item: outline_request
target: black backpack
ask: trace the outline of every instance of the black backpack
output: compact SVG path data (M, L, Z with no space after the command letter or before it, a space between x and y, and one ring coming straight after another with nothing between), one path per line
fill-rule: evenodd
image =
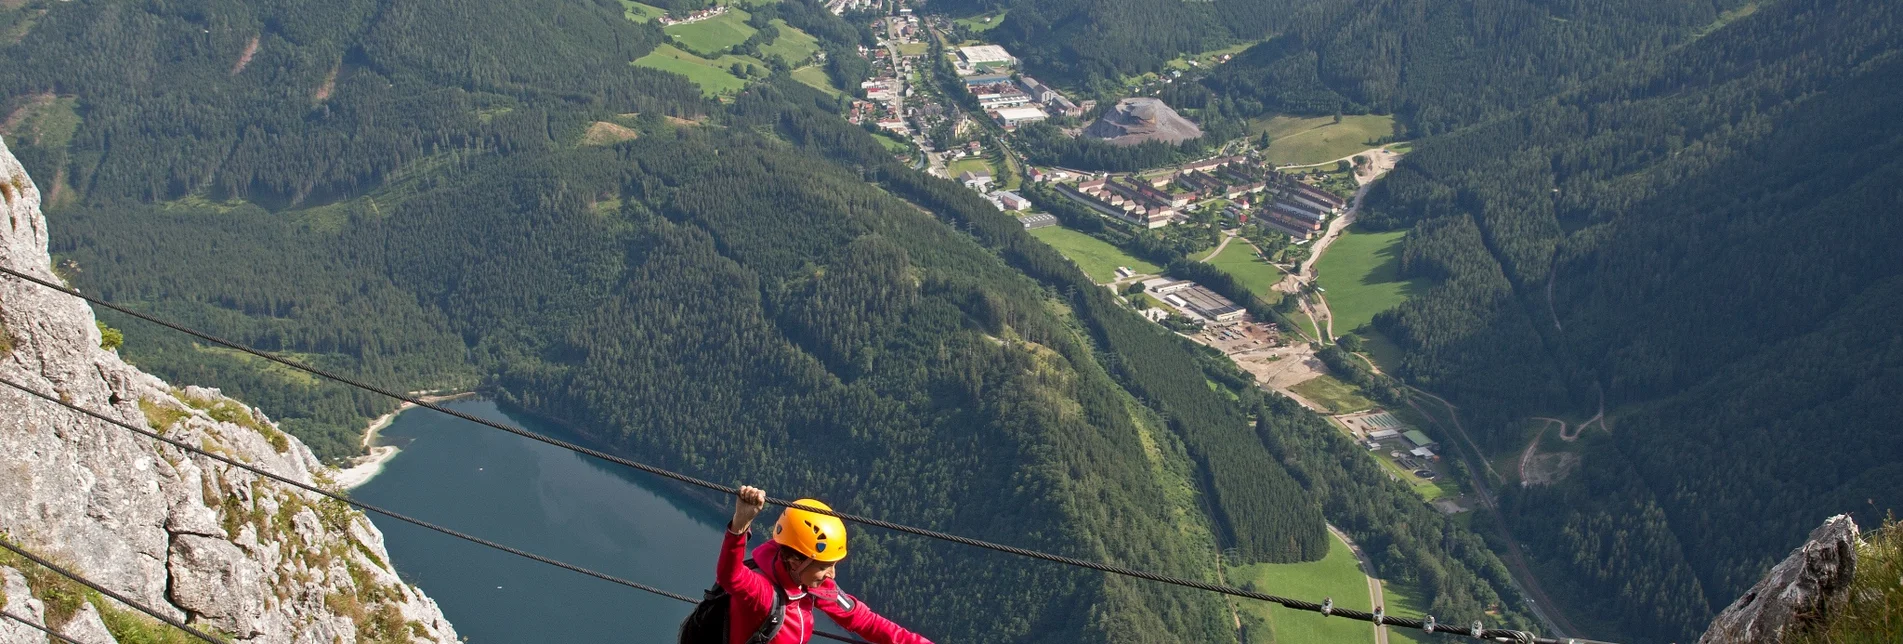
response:
M679 644L729 644L729 617L731 596L717 583L704 592L704 598L681 624L679 632ZM775 584L775 600L767 618L747 642L749 644L767 644L773 640L783 625L785 609L788 599L784 590ZM758 566L753 560L746 560L745 565L750 569L758 571Z

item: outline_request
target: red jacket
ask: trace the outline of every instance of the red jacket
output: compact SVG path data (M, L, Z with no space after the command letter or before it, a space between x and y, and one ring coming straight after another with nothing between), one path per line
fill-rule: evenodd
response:
M932 644L929 640L908 631L875 613L857 599L843 592L830 578L816 588L805 588L788 578L779 559L780 549L777 543L769 542L753 549L752 557L760 570L756 571L744 566L747 536L723 530L725 534L717 568L717 583L730 594L730 644L743 644L765 622L775 598L774 586L783 587L789 599L785 609L783 627L770 644L805 644L811 640L816 613L822 612L845 629L875 644Z

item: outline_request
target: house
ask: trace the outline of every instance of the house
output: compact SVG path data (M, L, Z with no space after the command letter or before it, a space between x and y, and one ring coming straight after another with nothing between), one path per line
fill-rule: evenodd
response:
M1006 129L1015 129L1020 126L1045 120L1049 117L1045 112L1035 107L1023 106L997 108L989 113Z
M1409 453L1415 456L1431 460L1437 460L1437 457L1433 451L1426 447L1421 447L1411 450Z
M1367 436L1372 439L1392 439L1400 436L1400 432L1395 429L1382 429L1369 432Z
M967 171L962 173L957 177L958 181L967 187L976 190L982 191L992 183L993 179L992 175L987 171Z
M1031 203L1024 197L1015 193L1007 191L1001 191L996 193L997 197L1006 210L1011 210L1016 211L1030 209Z
M1439 445L1425 434L1419 430L1409 430L1403 434L1408 441L1419 448L1429 448L1438 446Z

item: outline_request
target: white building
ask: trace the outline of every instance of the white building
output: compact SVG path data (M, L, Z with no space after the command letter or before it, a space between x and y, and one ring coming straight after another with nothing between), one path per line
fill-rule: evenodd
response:
M1008 129L1013 129L1026 124L1047 120L1048 116L1043 110L1033 107L1024 106L1022 107L1002 107L991 112L994 118L1002 125Z
M959 50L960 56L967 64L976 67L985 66L1014 65L1017 60L999 45L979 45L963 47Z
M1019 211L1027 209L1031 207L1031 203L1024 197L1015 193L1007 191L1000 191L995 194L1001 205L1007 210Z

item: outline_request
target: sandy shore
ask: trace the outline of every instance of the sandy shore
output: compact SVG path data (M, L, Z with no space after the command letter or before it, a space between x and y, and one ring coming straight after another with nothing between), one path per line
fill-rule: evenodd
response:
M340 469L332 477L338 488L345 490L352 489L369 481L382 471L385 463L401 451L393 446L378 446L374 444L379 432L390 425L399 414L417 406L406 401L395 410L373 420L366 428L361 443L369 453L351 461L349 467ZM425 402L434 403L474 396L474 391L438 395L421 395L419 399ZM413 397L428 392L410 392Z

